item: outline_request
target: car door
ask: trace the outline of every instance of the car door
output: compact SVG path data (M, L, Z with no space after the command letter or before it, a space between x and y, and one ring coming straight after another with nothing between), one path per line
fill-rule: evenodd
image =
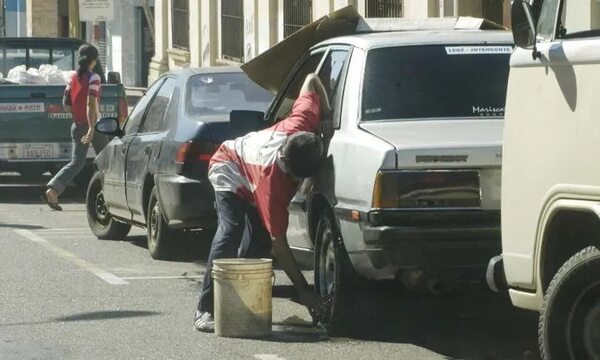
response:
M140 129L129 144L125 168L126 190L126 198L128 207L133 216L133 220L137 221L141 223L145 223L144 208L146 200L145 196L149 195L149 191L145 193L145 183L153 176L152 163L157 160L166 134L167 126L166 115L176 84L176 78L168 76L156 94L151 101L147 108Z
M126 203L125 176L126 156L129 145L134 140L142 121L144 115L150 102L164 81L163 77L154 83L146 92L132 111L125 124L122 137L115 137L105 151L109 151L109 159L107 168L104 172L103 189L104 198L111 214L127 219L131 219L131 213Z
M333 174L330 174L329 167L324 167L322 171L316 177L305 179L299 188L292 201L289 208L290 215L289 220L289 229L288 240L291 246L298 248L312 249L312 242L310 236L308 222L309 218L307 212L308 211L307 200L313 193L317 189L322 190L329 188L333 191ZM317 73L323 84L324 85L334 111L333 118L327 120L334 120L334 127L339 127L339 117L341 102L341 94L343 94L344 79L350 52L350 47L346 46L332 46L327 49L324 57L317 69Z

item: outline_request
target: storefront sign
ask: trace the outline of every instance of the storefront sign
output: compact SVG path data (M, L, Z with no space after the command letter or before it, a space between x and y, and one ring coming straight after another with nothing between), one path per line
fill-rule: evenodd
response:
M113 0L79 0L79 5L80 21L90 21L101 22L112 21L114 17L113 6Z

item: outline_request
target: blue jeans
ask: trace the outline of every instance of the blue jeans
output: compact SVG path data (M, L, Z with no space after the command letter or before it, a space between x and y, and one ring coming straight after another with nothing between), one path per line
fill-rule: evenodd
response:
M79 124L73 123L71 127L72 149L71 161L60 170L50 181L47 186L57 191L59 195L63 193L67 186L79 173L83 168L85 166L89 144L81 144L81 138L86 135L89 128L88 124ZM108 138L104 135L96 132L92 141L92 145L97 155L108 143Z
M218 227L212 243L202 286L202 290L198 306L198 311L213 313L214 308L212 271L213 259L244 257L248 258L271 258L271 241L270 236L264 227L256 208L252 206L232 192L219 191L215 193L218 219Z

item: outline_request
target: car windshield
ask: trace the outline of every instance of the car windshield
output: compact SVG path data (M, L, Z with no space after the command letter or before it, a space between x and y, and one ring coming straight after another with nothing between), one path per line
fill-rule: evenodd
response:
M212 73L192 76L189 81L186 103L189 115L209 115L228 114L233 110L244 110L265 111L273 97L271 93L265 90L250 80L245 73Z
M483 117L498 118L504 116L504 111L509 68L509 58L513 47L505 45L443 45L382 48L369 51L366 63L362 109L362 121L446 118L464 118Z

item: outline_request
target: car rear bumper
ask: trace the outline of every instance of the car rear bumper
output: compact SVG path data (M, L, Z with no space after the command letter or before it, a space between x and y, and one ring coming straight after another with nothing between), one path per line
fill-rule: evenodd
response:
M349 254L357 271L368 277L383 278L395 278L402 270L429 269L441 271L448 270L456 270L465 277L474 277L483 281L489 259L501 252L500 220L499 211L451 210L446 211L426 210L427 211L373 212L367 214L368 222L362 225L364 251L359 251Z
M216 213L214 209L214 191L208 179L202 180L191 179L180 175L158 175L155 179L162 210L169 226L173 228L214 228L216 225Z

